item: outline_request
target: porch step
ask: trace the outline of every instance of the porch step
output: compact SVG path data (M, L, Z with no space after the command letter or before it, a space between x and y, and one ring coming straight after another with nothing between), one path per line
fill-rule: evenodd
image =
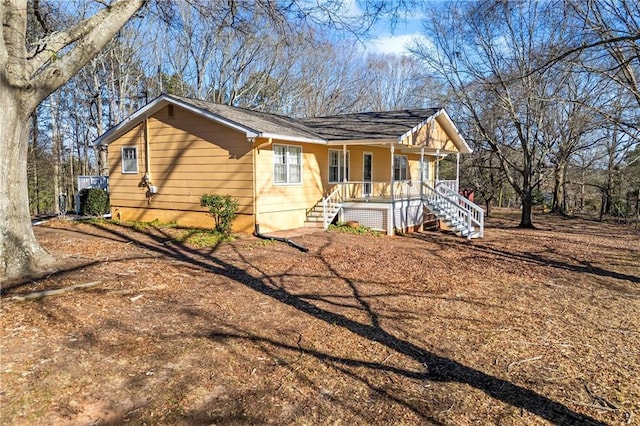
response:
M321 200L311 209L307 215L304 225L306 227L323 227L324 223L324 213L323 208ZM328 218L333 219L337 214L341 208L341 204L335 203L328 203L327 206L327 212Z
M480 233L473 226L469 229L464 221L459 220L455 213L455 208L451 208L447 203L426 203L425 201L424 206L430 211L451 231L457 236L465 238L476 238L480 237Z

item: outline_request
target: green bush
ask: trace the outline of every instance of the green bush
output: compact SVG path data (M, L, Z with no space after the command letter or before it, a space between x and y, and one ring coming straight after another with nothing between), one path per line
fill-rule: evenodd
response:
M337 224L333 224L329 225L329 230L352 234L362 235L366 235L381 236L385 235L383 232L377 231L358 224L357 226L351 226L346 223L342 222L338 222Z
M232 223L237 213L239 207L238 200L228 195L214 195L205 194L201 196L201 206L208 208L210 215L214 218L215 224L215 230L225 235L229 235L231 233Z
M109 196L107 192L101 189L93 188L80 190L80 213L86 216L100 216L107 213L110 209Z

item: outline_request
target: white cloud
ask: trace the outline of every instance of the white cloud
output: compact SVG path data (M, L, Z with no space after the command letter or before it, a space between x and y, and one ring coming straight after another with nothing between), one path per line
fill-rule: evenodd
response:
M423 43L428 43L428 39L419 33L412 33L408 34L395 35L389 34L382 34L368 43L367 50L368 53L384 54L409 55L409 51L408 49L414 42Z

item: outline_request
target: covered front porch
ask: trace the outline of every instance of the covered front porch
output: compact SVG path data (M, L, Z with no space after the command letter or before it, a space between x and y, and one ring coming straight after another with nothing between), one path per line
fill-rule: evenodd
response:
M426 214L431 213L463 236L478 235L482 228L481 209L459 195L460 155L470 153L470 149L444 110L439 109L432 111L401 111L382 114L356 114L336 121L332 117L313 119L305 123L322 129L321 125L331 124L332 132L326 134L328 149L327 162L328 172L322 183L324 197L307 212L307 224L320 223L326 229L334 220L345 221L352 220L370 228L384 231L390 235L396 232L402 232L422 226ZM447 180L441 179L440 172L441 160L455 155L455 173L448 172Z
M392 235L397 232L405 232L418 229L424 224L426 215L434 214L446 228L461 236L469 238L482 237L484 232L484 210L459 194L454 188L458 187L458 180L422 181L405 180L392 182L346 182L337 184L332 188L332 192L310 211L310 216L315 216L325 229L336 219L341 222L354 221L366 227Z

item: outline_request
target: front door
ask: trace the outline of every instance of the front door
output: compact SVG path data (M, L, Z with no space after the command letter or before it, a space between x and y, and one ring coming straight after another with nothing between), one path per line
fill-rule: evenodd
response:
M363 197L370 197L372 194L372 176L373 154L365 151L363 159Z

